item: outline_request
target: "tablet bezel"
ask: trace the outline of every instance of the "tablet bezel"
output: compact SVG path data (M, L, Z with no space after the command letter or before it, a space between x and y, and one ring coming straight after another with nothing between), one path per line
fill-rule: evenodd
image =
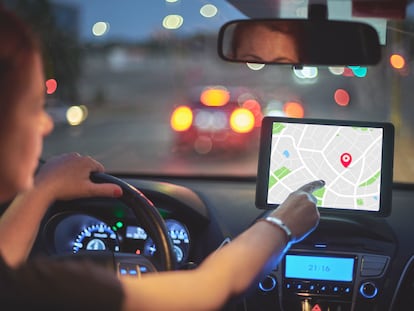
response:
M363 127L379 128L383 129L382 162L379 207L378 211L359 210L330 207L319 207L319 210L324 213L366 214L385 217L389 215L391 211L392 195L393 173L394 145L394 127L392 123L386 122L358 121L323 119L297 118L276 117L265 116L262 121L257 174L256 193L255 203L257 208L262 209L274 209L281 204L272 204L267 202L269 178L272 133L273 123L291 123L340 126Z

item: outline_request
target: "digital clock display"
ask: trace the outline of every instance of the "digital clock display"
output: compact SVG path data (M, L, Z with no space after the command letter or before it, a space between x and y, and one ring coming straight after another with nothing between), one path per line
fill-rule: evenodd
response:
M354 262L355 262L354 258L338 257L313 256L305 255L286 255L285 260L285 278L292 278L334 281L347 282L351 282L353 279Z

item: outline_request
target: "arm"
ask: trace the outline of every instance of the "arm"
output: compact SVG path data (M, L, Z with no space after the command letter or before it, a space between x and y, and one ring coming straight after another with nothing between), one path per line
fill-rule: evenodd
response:
M144 275L143 279L121 278L125 295L123 310L213 310L218 309L231 297L242 293L263 273L269 272L283 255L285 250L289 247L286 232L270 223L261 221L256 223L230 243L209 256L199 268L193 270ZM281 219L291 230L295 241L299 241L308 235L316 226L319 220L319 214L315 204L316 200L310 193L324 185L321 180L308 184L291 194L283 204L270 215Z
M53 158L46 162L35 178L35 185L30 189L22 193L18 194L11 204L0 219L0 253L9 266L15 267L25 261L31 249L37 234L41 220L49 206L56 200L61 200L92 196L120 196L122 192L119 186L111 184L95 184L90 181L89 176L91 172L105 170L102 165L89 157L84 157L74 154L67 154Z

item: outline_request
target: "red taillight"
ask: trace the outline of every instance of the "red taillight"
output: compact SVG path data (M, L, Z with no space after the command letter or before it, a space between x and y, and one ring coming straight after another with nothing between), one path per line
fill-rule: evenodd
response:
M193 115L192 111L189 107L185 106L179 106L173 111L170 122L172 129L179 132L188 130L191 127L193 119Z
M247 133L251 131L254 127L255 125L255 118L253 114L250 110L243 108L236 108L232 113L230 117L230 125L233 131L237 132L238 133Z

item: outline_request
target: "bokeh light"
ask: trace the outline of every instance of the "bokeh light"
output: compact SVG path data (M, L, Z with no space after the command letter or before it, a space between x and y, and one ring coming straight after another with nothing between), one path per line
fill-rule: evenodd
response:
M341 66L339 67L330 66L329 68L328 66L329 71L334 75L342 75L344 73L345 69L345 68Z
M45 82L46 88L46 93L50 95L54 93L57 89L57 81L54 79L49 79Z
M184 20L182 16L180 15L167 15L163 20L162 24L164 28L172 30L180 28L183 24Z
M193 121L193 115L192 111L189 107L185 106L178 106L174 111L171 117L170 124L173 130L181 132L181 131L185 131L189 129Z
M222 106L226 105L229 101L230 99L230 95L229 91L225 88L224 87L222 88L208 88L202 91L200 98L201 103L207 106Z
M279 100L273 99L271 99L267 104L264 109L264 115L267 116L286 116L283 110L283 102Z
M401 69L405 67L405 60L403 56L399 54L394 54L390 56L390 63L393 68L397 69Z
M366 76L368 71L367 67L355 66L349 66L349 67L352 71L355 76L358 77L362 78Z
M101 36L105 35L109 30L110 26L109 23L100 21L100 22L95 23L92 28L92 31L93 35L98 37Z
M224 129L227 125L227 118L226 114L222 111L211 111L201 110L196 113L196 115L194 119L194 123L197 128L205 130L220 130Z
M351 68L347 67L346 67L343 73L343 76L348 77L353 77L355 76L353 70Z
M207 154L212 150L213 144L211 138L204 136L199 136L195 141L193 146L196 153L197 152L199 154Z
M297 102L292 101L290 102L286 102L283 107L283 110L285 114L287 117L298 118L303 118L304 116L304 110L303 105Z
M200 13L203 17L210 18L216 16L216 15L218 11L217 7L211 4L206 4L200 9Z
M254 127L255 125L255 119L253 114L250 110L243 108L236 108L232 113L230 117L230 125L233 130L234 131L238 133L247 133L251 131Z
M304 67L300 69L294 68L293 71L296 76L301 79L315 79L318 75L318 68L316 67Z
M245 108L251 111L253 114L255 118L255 127L260 127L263 116L261 106L257 100L253 99L248 99L242 104L242 108Z
M66 118L69 124L73 126L75 126L80 124L86 119L85 112L85 108L87 107L82 108L79 106L72 106L67 110L66 114Z
M257 71L263 69L265 66L265 64L253 63L246 63L247 67L252 70Z
M350 101L350 96L348 92L346 90L342 89L337 89L334 94L334 99L336 103L340 106L348 106Z

